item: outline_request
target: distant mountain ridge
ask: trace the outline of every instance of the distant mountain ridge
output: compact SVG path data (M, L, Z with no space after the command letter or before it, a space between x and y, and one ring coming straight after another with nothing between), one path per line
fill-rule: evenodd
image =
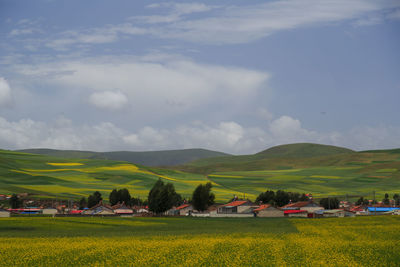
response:
M346 155L356 154L357 152L347 148L328 145L309 143L297 143L293 144L288 144L271 147L258 153L249 155L227 156L216 158L207 158L199 159L179 167L179 169L189 172L202 173L209 173L217 171L229 171L252 170L275 169L299 163L306 165L308 161L313 164L317 164L321 163L329 158L340 158Z
M102 159L124 161L147 166L172 166L184 164L200 159L206 158L226 156L230 156L231 154L203 149L189 149L175 150L153 151L136 152L128 151L99 152L72 150L40 149L29 149L17 150L15 151L64 158L87 159Z
M346 148L329 145L318 144L312 143L296 143L292 144L288 144L271 147L254 155L261 156L264 158L283 158L281 157L290 158L304 158L313 157L326 156L338 154L351 153L356 152L352 150L347 148Z

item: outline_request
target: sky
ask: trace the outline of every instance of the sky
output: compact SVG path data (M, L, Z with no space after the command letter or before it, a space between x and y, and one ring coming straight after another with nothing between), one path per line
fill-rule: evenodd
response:
M358 150L400 148L400 0L308 0L169 2L164 1L92 0L0 0L0 149L44 148L112 151L119 150L142 151L192 148L203 148L235 154L246 154L258 152L272 146L289 143L308 142L342 146Z

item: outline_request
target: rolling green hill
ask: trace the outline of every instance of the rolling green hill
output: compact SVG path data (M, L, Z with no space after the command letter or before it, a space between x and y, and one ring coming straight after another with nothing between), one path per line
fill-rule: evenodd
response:
M87 159L104 159L122 161L127 161L135 164L139 164L147 166L171 166L183 164L196 160L204 158L226 156L230 155L225 153L203 149L188 149L176 150L154 151L136 152L126 151L104 152L81 151L77 150L65 150L43 149L26 149L16 151L21 152L66 158Z
M387 191L390 195L400 192L400 150L384 150L357 152L341 148L311 144L296 144L275 147L253 155L219 157L194 161L189 164L173 167L163 168L147 167L122 161L95 159L69 159L0 150L0 193L21 193L26 192L35 194L39 197L78 198L98 190L106 196L114 188L128 188L133 196L145 197L156 180L160 178L175 185L176 191L186 197L190 197L195 187L199 184L209 181L213 183L217 201L222 202L229 200L233 195L244 196L254 200L258 194L268 189L312 193L315 197L336 196L343 198L347 195L351 197L362 196L372 198L372 192L376 191L377 200L381 200Z
M245 193L249 195L256 195L265 190L266 188L276 190L282 189L292 191L312 193L316 196L343 196L348 195L372 197L372 192L376 191L380 200L384 193L400 193L400 149L357 152L343 148L313 144L293 144L274 147L253 155L233 156L198 160L176 168L186 172L207 174L210 180L229 189Z
M178 167L178 169L182 169L190 172L205 173L205 174L217 171L229 171L240 170L238 171L251 170L278 169L292 168L292 163L301 164L301 166L309 166L305 163L309 162L311 166L317 165L326 159L327 160L334 158L353 155L357 153L349 149L326 145L306 143L299 143L297 144L292 144L276 146L255 154L250 155L232 156L227 156L215 158L208 158L200 159Z
M76 199L83 196L87 196L97 190L101 192L107 200L110 191L115 188L128 188L132 196L137 197L146 198L150 189L155 182L160 178L164 181L173 183L177 191L185 197L190 197L194 189L197 185L208 181L204 175L184 173L184 172L137 165L122 161L103 160L95 159L68 159L24 153L0 150L0 194L23 193L29 193L34 195L39 198L71 198ZM230 199L237 192L215 184L213 187L219 201L224 201Z
M256 154L259 158L306 158L326 156L341 154L345 154L354 152L354 151L346 148L328 145L317 144L309 143L298 143L294 144L290 144L275 146L260 152Z

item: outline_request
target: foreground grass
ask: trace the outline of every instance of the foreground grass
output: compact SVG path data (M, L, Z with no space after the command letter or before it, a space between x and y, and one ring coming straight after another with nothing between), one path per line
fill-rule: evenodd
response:
M322 265L341 266L396 266L400 260L400 217L390 216L376 217L339 218L325 219L276 219L250 218L244 219L164 218L9 218L0 220L0 261L3 266L63 266L80 265L114 266L129 265L133 266L162 265L196 266L200 265L227 266L309 265L316 266Z

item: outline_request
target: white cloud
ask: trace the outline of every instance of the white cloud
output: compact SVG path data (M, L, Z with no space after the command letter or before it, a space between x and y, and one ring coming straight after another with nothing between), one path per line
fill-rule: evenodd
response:
M55 85L66 90L75 89L92 93L97 90L90 98L90 102L98 106L113 108L124 104L127 97L130 104L137 112L148 115L157 113L163 116L180 113L186 111L200 111L207 107L226 105L226 110L239 110L241 106L254 99L260 90L267 89L266 84L269 77L268 73L249 69L196 63L190 60L177 57L131 57L127 56L120 58L86 58L79 60L50 63L43 63L28 65L14 65L16 72L23 75L33 84L37 81L43 84ZM114 88L120 93L116 95L105 94L110 88Z
M147 8L156 8L158 9L163 8L167 8L171 11L166 15L155 15L139 16L135 16L128 19L130 19L142 23L154 24L161 23L170 23L181 20L183 15L194 13L204 12L209 11L215 8L215 6L211 6L200 3L174 3L168 2L166 3L159 3L148 5Z
M26 119L22 119L18 121L11 122L0 116L0 147L11 149L36 148L41 148L45 147L59 149L89 149L99 151L121 148L120 137L123 136L124 131L116 127L111 123L101 123L97 125L85 125L77 126L67 119L61 118L52 123L48 123Z
M16 36L23 35L27 35L35 33L43 33L43 31L40 26L40 23L42 19L33 20L29 19L22 19L16 23L16 27L18 28L13 29L9 34L9 35L14 37Z
M58 50L64 50L68 49L71 45L82 44L86 45L93 44L100 44L111 43L119 40L120 35L141 35L149 32L148 30L141 28L136 27L129 23L124 23L126 24L110 25L104 27L89 29L82 31L75 31L71 30L60 33L59 36L47 41L45 45L48 47Z
M135 22L111 25L78 31L66 31L46 42L45 46L64 51L74 45L80 45L101 44L115 42L128 35L148 35L160 38L171 39L178 39L192 42L210 44L227 44L248 43L268 36L277 32L303 27L310 27L350 21L359 26L380 23L386 19L398 19L398 10L394 10L400 7L400 2L392 0L327 0L323 1L315 0L292 0L288 1L270 1L266 3L249 5L235 6L228 5L222 6L212 6L201 3L160 3L148 5L151 10L167 10L166 14L154 14L143 16L134 16L127 19ZM193 13L199 13L199 16L186 16ZM385 13L390 15L381 16Z
M186 148L204 148L239 154L254 153L275 145L299 142L311 142L343 146L359 150L389 148L400 147L400 128L383 126L377 127L356 127L348 132L340 133L335 132L325 133L316 132L302 128L299 120L286 116L282 116L263 128L246 128L236 122L228 121L212 125L196 122L170 129L158 129L147 126L142 128L135 132L130 132L122 129L109 122L105 122L93 125L77 125L65 118L61 117L52 123L48 123L26 119L12 122L0 117L0 147L10 149L36 148L41 147L60 149L75 149L101 151L124 150L140 151L147 150L177 149Z
M256 113L260 118L268 121L272 120L274 118L274 114L267 109L265 108L259 108Z
M0 77L0 107L9 105L10 104L12 99L11 94L11 89L7 80L2 77Z
M211 16L203 18L183 21L173 24L158 33L161 37L170 38L178 38L190 41L215 44L244 43L265 37L276 32L301 27L317 25L325 23L334 23L346 20L357 19L367 14L400 6L400 2L390 1L381 1L359 0L352 1L340 0L321 1L315 0L307 0L299 1L274 1L263 4L225 8L223 12L215 16Z
M282 140L282 142L286 142L290 139L290 142L297 142L297 140L305 140L314 139L319 136L317 133L303 129L299 120L288 116L281 116L281 117L272 121L269 125L269 130L273 137L277 140Z
M388 14L387 17L387 18L395 20L400 19L400 9L399 9L395 10L395 11Z
M100 108L112 110L116 110L120 109L127 104L128 100L127 98L122 92L118 91L101 91L103 92L98 92L91 94L89 98L89 102L95 106Z

